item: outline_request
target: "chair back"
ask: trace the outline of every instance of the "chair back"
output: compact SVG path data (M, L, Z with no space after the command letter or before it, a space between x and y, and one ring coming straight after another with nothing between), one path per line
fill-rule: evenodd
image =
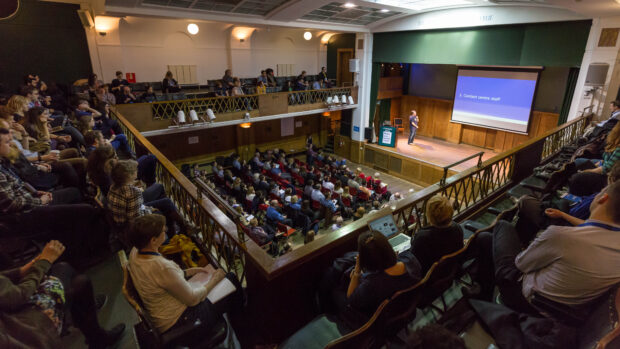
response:
M128 302L132 307L139 317L146 333L154 338L156 343L161 343L161 335L154 325L147 312L132 279L128 269L128 261L125 252L122 250L118 252L121 266L123 273L123 277L122 292Z
M444 256L427 272L425 279L427 279L427 286L421 301L421 309L431 304L434 300L442 295L452 284L461 268L462 263L470 246L470 242L474 239L470 239L466 245L459 250Z
M397 333L411 322L415 318L418 304L423 295L425 289L429 273L425 278L409 288L397 292L388 300L383 301L370 319L362 326L358 329L338 339L334 340L327 345L324 349L357 348L379 348L389 339L395 337ZM430 268L433 270L437 263Z

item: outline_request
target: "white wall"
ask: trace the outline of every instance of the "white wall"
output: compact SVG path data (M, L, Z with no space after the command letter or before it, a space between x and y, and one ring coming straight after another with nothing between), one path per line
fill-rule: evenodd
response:
M224 23L195 21L200 27L198 35L189 35L185 29L190 20L138 17L125 17L117 20L118 24L112 24L104 36L96 35L96 45L90 45L91 55L100 58L93 61L94 71L99 73L99 78L107 82L114 78L115 71L132 72L136 74L137 81L160 81L165 74L167 65L196 65L199 83L205 83L209 80L220 79L228 68L233 69L233 75L242 78L259 76L260 70L270 67L276 71L276 64L295 64L295 72L305 70L310 74L317 74L321 65L325 65L326 51L316 34L309 42L303 39L303 29L291 28L256 28L251 37L242 42L232 35L233 25Z
M594 19L586 47L579 75L568 118L570 120L582 115L582 112L585 107L592 106L597 119L602 119L609 115L608 102L614 100L620 83L620 78L617 64L616 64L620 46L620 38L616 43L616 47L598 47L598 42L603 28L616 28L620 27L620 17L610 17L606 18L598 18ZM588 68L591 63L606 63L610 65L606 80L605 85L592 92L593 88L590 86L584 86Z

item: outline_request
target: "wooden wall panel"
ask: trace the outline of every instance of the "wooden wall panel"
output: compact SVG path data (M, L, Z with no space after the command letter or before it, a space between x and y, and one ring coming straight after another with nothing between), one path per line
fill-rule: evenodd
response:
M401 117L406 119L412 109L416 110L420 118L420 124L419 135L441 139L454 143L463 143L494 150L500 152L513 148L528 139L539 136L545 132L557 126L559 114L535 111L532 112L528 135L523 135L480 127L455 123L450 122L453 101L405 95L400 98ZM409 133L406 127L404 133Z
M403 96L402 95L403 77L399 76L394 77L381 77L379 81L378 95L377 100L383 99L392 98Z

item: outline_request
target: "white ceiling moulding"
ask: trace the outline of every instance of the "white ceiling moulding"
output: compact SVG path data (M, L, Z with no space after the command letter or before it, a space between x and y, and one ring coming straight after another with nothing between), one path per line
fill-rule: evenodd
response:
M580 15L568 10L550 7L532 6L480 6L475 7L441 10L416 14L404 17L385 23L370 26L371 32L385 32L419 30L454 28L531 23L552 22L590 19L584 16Z
M159 8L155 6L133 8L117 6L106 6L106 14L117 16L141 16L167 18L175 18L187 20L202 20L214 22L219 22L244 25L251 25L267 27L282 27L312 29L318 29L341 32L369 32L369 28L358 25L353 25L322 23L303 21L294 21L288 22L268 20L255 16L246 16L234 14L228 15L229 14L202 13L199 11L191 11L177 10L163 7Z

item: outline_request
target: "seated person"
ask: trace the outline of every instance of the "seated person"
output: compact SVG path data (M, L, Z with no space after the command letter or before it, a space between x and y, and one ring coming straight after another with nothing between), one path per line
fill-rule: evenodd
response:
M412 286L420 280L419 275L413 275L409 273L405 264L397 260L397 256L386 237L377 231L368 231L360 235L358 239L358 254L355 266L350 275L350 280L346 293L346 304L351 307L369 316L373 314L382 301L390 297L396 292ZM335 300L337 304L343 300Z
M131 149L125 134L112 134L109 139L103 139L104 137L102 132L98 132L98 137L100 136L103 138L96 141L100 144L108 144L112 146L118 153L122 154L127 157L135 159L135 155ZM85 115L80 117L81 131L84 135L94 130L95 124L94 118L89 115ZM91 148L96 145L92 143L87 143L85 137L84 139L85 147L93 149Z
M292 220L279 212L279 205L277 200L271 200L270 203L269 207L267 208L266 215L267 219L268 219L273 222L278 222L288 226L293 226L293 224Z
M133 247L130 253L128 268L135 287L139 294L158 331L162 333L195 321L199 319L207 330L218 322L226 309L218 309L218 305L226 304L219 302L214 305L207 298L208 293L226 276L222 269L215 270L211 265L201 268L181 269L176 263L163 257L158 251L166 239L166 223L163 216L149 214L136 218L129 233L129 239ZM199 273L212 274L211 278L206 284L198 286L190 284L186 279Z
M167 71L165 75L165 77L162 81L162 91L164 94L171 93L176 93L181 91L181 90L177 82L173 77L173 75L171 71Z
M80 192L75 188L66 188L50 192L39 191L26 183L7 167L6 163L11 153L10 141L10 135L8 130L0 128L0 222L4 224L8 231L14 232L16 236L29 237L37 239L56 239L70 247L69 254L74 257L79 254L85 256L104 245L102 241L106 239L102 219L97 209L87 204L72 204L80 199Z
M324 199L325 201L325 196L321 191L321 185L319 184L315 184L312 191L310 196L313 201L323 202Z
M325 188L329 190L330 192L333 191L334 191L335 187L333 183L329 180L331 180L331 177L330 176L326 176L323 181L322 184L323 188Z
M151 85L147 85L146 87L146 91L139 97L140 102L152 103L157 101L157 96L154 91L152 86Z
M267 233L262 227L258 225L258 221L256 218L252 218L250 221L249 233L251 238L258 244L262 246L274 240L274 236Z
M111 85L110 91L113 93L119 93L122 87L125 86L129 86L129 82L125 79L123 78L123 74L121 71L117 71L115 75L117 77L116 78L112 80Z
M131 88L128 86L123 86L120 92L117 96L117 104L128 104L136 102L137 99L136 99L135 95L131 92Z
M414 255L421 265L423 275L427 272L433 264L443 256L457 251L463 247L463 232L460 226L452 220L453 212L453 208L449 199L443 196L436 195L431 198L427 202L425 214L430 226L420 229L414 236L411 242L410 252Z
M333 212L337 212L339 209L338 205L333 202L336 200L332 200L332 196L331 192L327 192L324 197L324 198L321 202L322 205L327 208L333 213Z
M120 340L126 326L120 323L107 332L101 327L97 318L97 306L103 306L106 297L100 299L100 304L95 300L92 283L87 276L77 274L71 266L64 262L54 264L66 249L59 241L53 240L46 244L40 254L28 263L21 267L0 272L0 325L6 332L0 335L0 348L61 348L60 335L66 326L64 322L64 312L71 311L73 322L85 336L90 348L105 348Z
M607 187L594 198L590 207L591 215L584 223L574 227L564 226L550 226L531 242L522 240L513 225L501 220L494 229L492 239L492 248L485 252L492 255L494 270L495 284L499 287L503 303L512 309L523 312L533 312L528 300L534 292L552 301L574 307L585 305L594 300L620 282L620 271L614 264L620 257L620 240L616 238L620 228L620 180Z
M119 135L124 133L118 121L113 118L111 114L110 104L106 103L101 103L99 107L100 116L94 115L95 123L94 129L101 131L106 139L110 138L114 135Z
M144 202L143 192L144 188L136 185L138 162L131 160L119 160L111 167L110 176L112 181L112 185L107 195L107 208L111 211L113 220L118 226L125 228L132 221L136 218L151 213L156 209L163 214L166 218L169 234L176 235L175 222L179 227L182 233L190 233L191 226L178 212L173 202L167 197L160 198L152 201Z
M104 103L114 105L116 104L116 98L114 94L110 92L109 87L110 89L110 84L103 84L105 85L100 85L97 89L97 91L96 96L99 103L95 105L99 106L99 104Z
M584 170L570 177L570 193L579 196L587 196L600 191L606 184L607 180L606 176L613 166L620 158L620 122L609 132L606 138L601 164L597 166L594 160L577 158L575 161L578 169Z

